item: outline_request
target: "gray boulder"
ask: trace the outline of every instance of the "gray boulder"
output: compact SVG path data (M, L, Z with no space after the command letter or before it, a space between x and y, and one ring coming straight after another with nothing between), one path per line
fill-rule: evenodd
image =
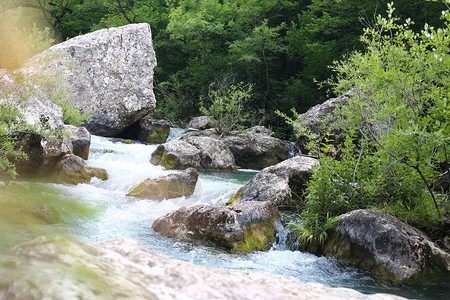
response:
M273 166L264 169L253 177L250 181L237 192L227 204L230 205L247 201L268 201L277 206L289 206L292 201L298 201L300 198L312 173L314 166L318 166L318 160L307 156L296 156Z
M158 120L154 119L150 116L147 116L139 121L139 130L138 134L137 139L144 142L152 144L160 144L166 142L170 132L171 123L165 120Z
M70 125L64 125L64 131L68 132L69 136L68 141L72 146L72 153L86 160L88 159L89 155L90 146L91 140L91 136L87 129L83 127L77 127Z
M152 299L156 300L189 299L207 300L214 299L220 300L287 299L329 299L333 300L346 299L361 299L385 300L404 299L397 296L384 294L366 295L347 288L330 288L317 283L302 282L290 277L260 272L235 272L198 265L170 258L150 250L137 241L125 238L94 244L89 244L58 237L42 237L32 241L20 244L11 251L2 251L0 258L0 295L6 299L68 299Z
M342 96L330 99L321 104L312 107L306 112L300 115L297 126L294 126L294 132L297 136L297 143L302 153L307 153L305 146L309 141L309 139L305 131L308 131L314 134L328 132L336 136L341 131L334 127L332 121L336 107L347 103L350 97L350 93L347 93Z
M261 126L248 129L248 132L243 134L231 133L219 135L212 129L192 133L182 137L178 140L173 140L159 146L152 155L151 163L155 164L159 164L167 168L179 168L194 167L200 170L216 170L227 171L234 170L238 168L257 169L261 169L280 162L290 157L290 146L286 143L274 137L271 131Z
M192 118L187 127L200 130L208 129L216 127L217 121L210 117L206 116L198 116L200 117L196 117Z
M189 167L197 168L197 170L220 171L231 171L235 169L234 157L228 147L221 141L211 137L203 136L195 136L187 135L178 140L173 140L158 146L151 156L151 163L155 165L160 165L168 169L185 169Z
M90 181L92 177L96 177L102 180L108 180L108 175L105 169L91 167L86 164L83 159L75 155L71 154L67 154L57 163L55 173L55 180L60 183L66 183L73 184L86 183Z
M337 223L336 227L329 232L329 240L325 243L323 253L327 255L332 255L343 261L356 265L371 272L380 279L389 281L393 283L426 283L437 282L450 283L450 254L440 249L424 235L409 225L405 224L389 214L374 210L357 210L342 215Z
M198 172L193 168L189 168L180 174L171 174L153 179L147 179L131 190L126 196L130 196L160 200L192 195L195 189L198 178Z
M222 247L232 252L241 252L246 253L258 250L266 250L270 248L275 238L275 221L279 218L279 213L274 206L267 202L247 202L231 207L212 207L208 205L198 205L191 207L183 207L174 212L170 213L155 220L152 227L155 231L165 236L193 242L202 243Z
M155 106L156 101L153 92L153 70L156 65L156 58L153 48L150 27L146 22L141 24L132 24L120 27L100 30L84 35L76 37L52 47L32 59L22 70L27 76L33 76L37 74L60 77L65 91L72 96L72 104L83 112L92 114L92 117L86 125L87 129L94 134L106 136L114 136L118 135L150 112Z

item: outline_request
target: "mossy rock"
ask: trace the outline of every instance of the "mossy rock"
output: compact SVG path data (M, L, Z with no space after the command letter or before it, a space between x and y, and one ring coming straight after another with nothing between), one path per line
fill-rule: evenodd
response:
M242 193L243 187L241 187L233 196L225 205L228 206L233 206L235 204L239 203L242 198Z
M243 240L235 244L231 251L231 252L248 253L256 251L262 251L270 249L275 239L274 227L273 220L270 221L252 224L243 228Z
M160 127L156 126L152 128L144 131L139 134L138 139L144 142L152 144L159 144L164 143L167 139L170 133L170 127L164 126L166 127Z

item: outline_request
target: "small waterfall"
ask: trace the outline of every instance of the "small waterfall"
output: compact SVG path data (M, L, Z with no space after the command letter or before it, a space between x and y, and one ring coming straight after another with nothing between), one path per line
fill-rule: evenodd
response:
M289 155L290 157L294 157L300 154L302 154L301 150L300 150L295 142L289 141L284 141L288 144L289 148Z

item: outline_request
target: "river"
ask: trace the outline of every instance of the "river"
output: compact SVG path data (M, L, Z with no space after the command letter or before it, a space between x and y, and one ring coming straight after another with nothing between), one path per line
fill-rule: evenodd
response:
M449 299L450 292L442 286L397 288L384 286L378 283L367 274L351 267L343 266L333 258L319 257L311 254L290 250L283 237L286 233L282 227L277 241L269 251L246 254L230 254L217 249L201 246L194 246L189 243L163 237L153 231L151 227L154 220L163 215L184 206L199 204L222 205L243 185L258 172L253 170L241 170L236 173L201 173L193 196L163 201L144 200L126 196L127 192L147 178L154 178L179 171L170 171L149 163L151 154L158 146L136 143L128 144L116 139L92 136L90 157L87 163L92 166L106 169L110 177L106 182L94 178L89 184L69 185L27 182L28 190L35 197L52 195L56 199L65 203L77 203L89 213L68 211L62 214L63 221L55 225L46 225L30 234L23 234L23 240L39 232L54 231L68 235L87 242L96 242L123 237L130 237L138 240L150 248L171 257L198 264L234 270L256 270L294 277L300 280L320 283L332 287L348 287L364 293L391 293L411 298L434 299ZM185 131L178 129L172 129L170 139L179 137Z

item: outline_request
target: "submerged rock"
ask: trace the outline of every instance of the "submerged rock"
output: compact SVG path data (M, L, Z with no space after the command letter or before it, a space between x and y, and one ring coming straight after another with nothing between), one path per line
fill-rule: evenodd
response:
M245 253L260 250L267 250L271 247L275 237L275 222L279 216L277 209L268 202L247 202L231 207L212 207L208 205L199 205L191 207L184 207L174 212L168 214L155 220L152 226L154 230L165 236L193 242L219 246L224 248L233 252L241 252Z
M200 117L195 117L191 119L192 120L188 123L187 127L200 130L209 129L215 127L217 123L217 121L210 117L206 116L198 116Z
M171 125L170 122L163 120L156 120L149 116L145 117L139 121L139 131L137 139L144 142L152 144L160 144L166 142L167 139L170 133L170 129Z
M389 214L374 210L357 210L345 214L341 216L336 226L329 234L329 240L325 243L323 253L327 255L332 255L343 261L360 267L371 272L380 279L389 281L393 283L450 283L450 254L443 251L424 235L409 225L405 224Z
M89 156L90 147L91 141L91 136L87 129L83 127L77 127L70 125L64 125L64 130L69 133L68 141L69 140L72 146L72 150L73 154L78 156L85 160L87 160Z
M126 195L130 196L160 200L192 195L195 189L198 178L198 172L193 168L189 168L180 174L171 174L153 179L147 179L141 183Z
M293 299L372 299L386 300L403 299L397 296L384 294L366 295L347 288L330 288L320 284L302 282L290 277L261 272L243 271L236 272L197 265L167 257L150 250L137 241L125 238L94 244L88 244L57 237L43 237L19 245L9 252L4 251L0 257L0 295L6 299L136 299L159 299L163 300L180 299L216 300Z
M280 162L290 157L290 146L286 143L274 137L271 131L261 126L257 126L249 129L247 133L242 134L230 133L222 135L218 135L213 129L192 133L182 137L178 140L173 140L159 146L152 155L151 162L156 165L158 164L170 169L176 169L190 167L194 167L200 170L223 171L230 171L238 168L257 169L262 169L266 167Z
M105 169L90 167L79 157L71 154L67 154L58 162L56 166L55 177L56 181L62 183L77 184L82 183L86 183L90 181L92 177L96 177L102 180L108 180L108 175Z
M302 195L308 181L312 173L314 166L318 165L318 160L307 156L297 156L270 167L264 169L253 177L248 183L239 190L227 204L230 205L247 201L268 201L277 206L289 206L291 200L297 201Z
M64 90L73 97L72 104L83 112L92 114L92 118L86 124L87 129L94 134L106 136L116 136L146 115L155 107L156 100L153 91L153 70L156 65L156 58L153 48L150 27L146 22L141 24L132 24L116 28L104 29L76 37L51 47L31 60L22 71L28 76L35 74L55 75L55 70L58 70L58 76L63 77Z

